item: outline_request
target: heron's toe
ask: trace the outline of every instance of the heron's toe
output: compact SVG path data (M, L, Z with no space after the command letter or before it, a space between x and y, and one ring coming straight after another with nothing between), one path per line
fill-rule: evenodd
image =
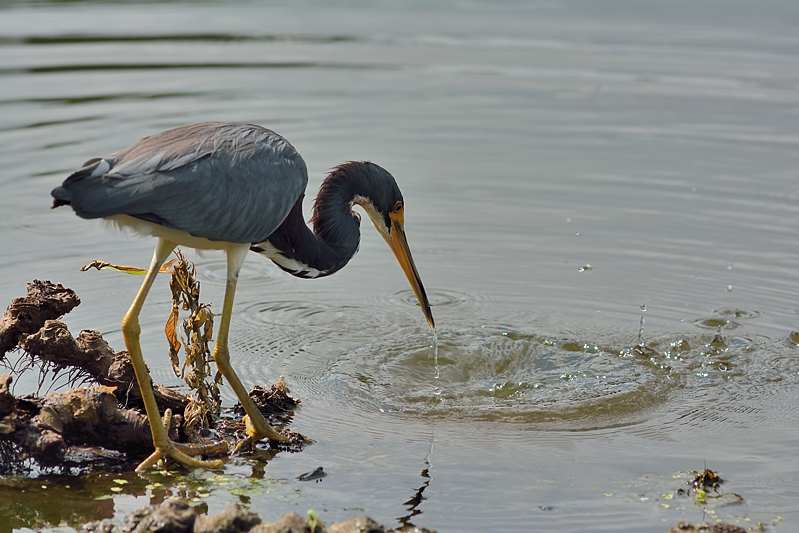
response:
M276 429L269 425L263 418L254 420L248 415L246 415L242 418L245 425L245 431L248 439L250 439L255 442L265 439L267 439L272 442L285 443L289 442L289 437L281 433Z
M155 451L137 466L136 471L139 472L145 471L153 467L159 460L169 458L188 468L221 469L224 465L224 461L219 459L204 460L193 457L195 455L200 455L210 453L218 453L221 451L227 452L227 443L208 445L196 445L177 443L170 441L165 445L157 446Z

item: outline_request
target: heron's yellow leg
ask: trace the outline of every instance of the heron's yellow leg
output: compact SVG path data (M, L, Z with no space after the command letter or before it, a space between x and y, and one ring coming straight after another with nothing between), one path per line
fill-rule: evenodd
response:
M228 336L239 272L249 250L248 245L227 249L227 280L221 319L218 333L213 352L213 356L219 369L234 391L246 413L245 420L248 436L248 440L255 441L265 438L273 441L282 442L288 441L287 437L268 424L264 417L247 392L229 362Z
M141 471L153 466L161 457L169 457L189 467L221 468L223 461L204 461L195 459L182 451L169 440L167 431L161 418L155 399L149 373L144 361L140 344L140 334L141 330L138 318L149 291L158 273L160 267L174 248L174 243L159 239L151 262L142 284L122 322L122 331L126 346L139 386L151 430L155 451L137 467L136 471Z

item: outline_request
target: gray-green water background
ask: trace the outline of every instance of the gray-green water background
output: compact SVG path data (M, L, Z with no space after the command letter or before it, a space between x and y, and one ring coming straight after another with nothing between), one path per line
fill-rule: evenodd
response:
M448 531L662 531L678 520L720 517L745 524L774 523L780 532L799 529L799 350L788 337L799 325L799 5L795 1L564 1L502 2L449 0L440 2L257 3L5 2L0 8L0 297L3 306L33 277L60 281L76 290L84 303L66 319L72 329L97 328L120 349L119 321L141 279L108 272L80 273L77 267L95 257L131 264L146 264L153 244L49 208L49 190L82 161L128 145L142 135L184 123L205 120L252 121L275 129L293 142L308 163L312 199L327 168L347 159L371 159L395 174L406 198L406 228L440 328L440 380L433 380L432 338L382 240L365 224L360 252L345 271L321 281L295 280L254 254L246 263L233 322L232 361L247 384L266 383L283 374L303 404L295 426L318 442L300 454L282 454L265 466L235 460L226 472L227 485L210 485L198 496L213 510L243 500L266 518L314 507L327 520L365 511L389 525L414 512L413 523ZM116 516L148 502L154 491L138 486L101 501L78 480L27 483L4 478L0 514L2 527L74 526L83 520ZM724 489L743 495L745 503L708 512L687 498L668 497L687 481L678 474L706 463L729 480ZM143 317L143 346L155 381L174 384L161 329L170 297L164 280L158 282ZM196 259L206 300L220 308L225 260L211 252ZM641 305L647 305L644 339L658 350L651 360L630 355L637 341ZM295 477L322 464L330 475L319 483L302 483ZM32 392L37 376L29 372L17 385L17 392ZM209 475L195 472L188 478L202 485ZM724 344L710 346L719 331Z

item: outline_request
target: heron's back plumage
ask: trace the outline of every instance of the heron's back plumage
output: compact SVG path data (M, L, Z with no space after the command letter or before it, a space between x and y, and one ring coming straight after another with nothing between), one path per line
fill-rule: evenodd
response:
M54 205L70 204L79 216L86 218L102 218L125 215L189 233L194 236L216 241L251 243L263 241L279 227L307 186L307 171L304 161L291 144L277 133L256 125L221 123L200 123L180 127L141 139L138 143L107 158L98 158L88 161L53 191Z

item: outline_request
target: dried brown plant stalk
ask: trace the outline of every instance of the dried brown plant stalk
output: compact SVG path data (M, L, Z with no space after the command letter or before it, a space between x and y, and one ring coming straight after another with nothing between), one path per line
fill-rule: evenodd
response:
M221 406L220 392L219 388L222 377L218 369L212 379L211 366L212 357L209 347L213 334L213 314L208 305L200 302L200 287L194 266L179 250L175 252L177 260L172 269L170 285L172 296L172 307L165 325L165 334L170 346L170 357L173 369L176 375L184 380L192 391L189 402L184 411L185 422L184 429L190 435L196 435L199 430L211 427L214 418L219 415ZM182 309L187 315L182 321L183 336L179 338L177 332L177 325ZM185 357L181 366L179 355L182 346L185 352Z

